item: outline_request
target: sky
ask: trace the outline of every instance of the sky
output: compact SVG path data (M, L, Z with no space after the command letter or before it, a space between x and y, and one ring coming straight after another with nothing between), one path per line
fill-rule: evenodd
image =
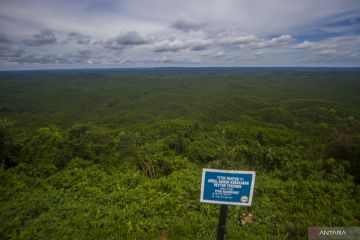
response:
M360 67L360 0L138 0L0 0L0 69L94 68L101 67L257 67Z

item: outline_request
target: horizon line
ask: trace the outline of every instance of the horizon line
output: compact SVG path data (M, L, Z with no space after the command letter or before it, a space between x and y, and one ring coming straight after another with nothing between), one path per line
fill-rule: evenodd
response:
M360 66L353 67L355 66L254 66L238 67L231 66L233 67L219 66L169 66L153 67L149 67L143 66L145 67L80 67L58 68L35 68L13 69L0 69L0 72L5 72L28 71L48 71L55 70L53 71L60 70L127 70L146 69L150 69L148 70L155 69L205 69L203 68L215 69L219 68L226 69L247 69L264 68L268 69L272 68L276 69L276 68L299 69L356 69L360 69Z

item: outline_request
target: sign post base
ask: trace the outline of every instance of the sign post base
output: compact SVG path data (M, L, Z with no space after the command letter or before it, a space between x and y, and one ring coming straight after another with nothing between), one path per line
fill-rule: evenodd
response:
M225 231L226 221L227 215L228 205L226 205L222 204L220 208L220 212L218 225L217 234L217 240L224 240Z

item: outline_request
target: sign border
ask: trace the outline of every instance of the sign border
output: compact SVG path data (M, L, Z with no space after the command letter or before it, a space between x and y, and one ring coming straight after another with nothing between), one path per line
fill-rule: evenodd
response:
M254 171L248 171L238 170L240 171L234 170L225 170L215 169L203 168L202 175L201 185L201 189L200 202L216 204L233 205L247 206L251 206L253 197L253 193L255 185L255 180L256 172ZM241 173L247 174L251 174L252 176L251 186L250 191L249 200L247 203L235 202L220 201L210 200L204 200L203 195L204 195L205 177L205 173L208 172L232 173L242 174Z

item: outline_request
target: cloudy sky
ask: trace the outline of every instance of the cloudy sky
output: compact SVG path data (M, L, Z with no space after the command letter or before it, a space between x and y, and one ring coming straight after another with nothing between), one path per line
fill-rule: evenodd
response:
M0 0L0 69L103 67L219 66L238 67L255 66L331 66L360 67L360 0L75 0Z

